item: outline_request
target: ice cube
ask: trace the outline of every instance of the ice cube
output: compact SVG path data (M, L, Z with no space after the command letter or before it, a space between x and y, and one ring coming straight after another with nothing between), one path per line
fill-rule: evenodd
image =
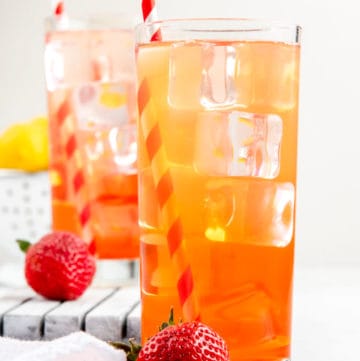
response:
M64 79L65 75L65 61L63 51L60 45L56 43L47 43L45 49L44 53L45 65L45 74L48 91L53 91L60 86Z
M298 74L299 70L298 53L298 48L291 45L277 44L270 42L245 42L237 45L235 85L237 90L237 103L239 107L247 108L249 107L266 109L266 112L280 113L292 110L296 106L298 95Z
M93 131L79 131L79 145L83 154L83 162L92 168L91 174L95 171L98 173L103 172L107 173L116 171L127 174L133 174L137 173L137 169L136 165L137 157L136 128L135 123L122 126L115 126Z
M177 42L171 46L169 60L169 73L168 96L168 101L170 106L178 110L195 109L199 108L200 104L200 94L202 67L202 57L203 49L199 42Z
M94 74L93 65L91 61L88 46L88 37L87 32L78 33L76 37L72 32L57 32L52 34L47 39L45 47L45 71L47 86L48 90L53 91L60 87L83 83L94 79Z
M168 101L170 106L178 110L193 110L205 107L210 108L214 106L228 106L234 103L236 94L234 81L235 69L235 49L231 46L222 46L205 42L178 42L171 46L170 52L169 69L169 86Z
M217 295L211 295L211 302L203 301L207 306L202 311L202 318L205 320L210 319L214 328L222 329L224 322L228 321L232 323L232 331L236 330L236 335L241 334L240 345L247 345L270 340L274 338L276 334L276 328L277 322L270 295L267 292L262 285L251 282L248 282L226 288L222 286L220 292L218 290ZM233 347L239 347L239 337L229 331L225 331L228 342L235 343ZM224 280L225 284L229 284L229 280Z
M74 110L77 121L78 128L92 130L106 126L118 126L127 124L129 122L130 116L127 103L128 95L123 85L115 83L86 83L73 89L73 96Z
M137 167L136 163L137 159L136 124L129 124L121 127L115 127L109 132L109 136L108 138L110 147L114 155L114 161L118 167L119 170L126 173L137 173Z
M207 185L207 191L204 202L204 207L205 213L204 215L206 227L204 233L206 238L212 241L222 242L226 240L227 236L227 230L228 226L233 220L236 205L234 195L232 190L232 186L221 181L212 180Z
M97 81L108 82L112 80L122 80L127 78L134 82L135 82L135 63L134 40L134 35L132 31L123 29L124 30L110 31L95 31L90 33L88 43L89 61L93 69L92 79Z
M213 110L199 113L197 128L197 138L198 140L195 151L195 166L200 173L204 173L208 175L217 175L253 177L271 179L275 178L278 174L280 170L280 151L282 136L282 120L278 115L272 114L257 114L231 109L233 110Z
M127 173L136 173L136 154L137 150L136 145L136 126L129 113L128 100L128 95L122 84L116 83L95 83L91 82L82 85L73 89L73 107L77 123L76 130L78 137L78 145L81 150L83 158L83 163L89 168L89 174L96 172L100 172L99 169L105 169Z
M294 209L295 189L293 184L289 182L270 182L265 180L249 181L246 197L244 229L244 240L249 243L267 246L278 246L283 247L289 244L293 236L294 226Z
M209 180L206 186L206 193L204 199L204 220L205 224L204 235L209 241L224 242L231 242L264 246L272 246L283 247L290 243L293 235L294 225L294 201L295 193L294 184L287 182L277 182L259 179L239 178L233 178L221 179L215 178Z
M218 107L226 107L235 103L236 99L236 91L234 79L235 75L236 55L235 48L232 46L224 46L208 44L202 48L203 69L202 72L201 95L201 104L207 108Z
M282 67L279 67L279 71L278 78L280 92L273 92L272 100L275 108L279 111L288 111L292 109L296 106L298 96L297 92L298 84L298 62L294 60L287 63Z

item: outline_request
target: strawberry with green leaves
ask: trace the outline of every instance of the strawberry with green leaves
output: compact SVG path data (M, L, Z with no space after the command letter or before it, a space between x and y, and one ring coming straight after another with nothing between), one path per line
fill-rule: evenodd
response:
M172 310L171 312L169 324L165 323L161 327L159 332L153 336L141 347L131 342L131 346L127 350L128 361L224 361L229 361L229 352L226 344L219 334L218 334L208 326L202 323L197 321L174 324Z
M25 275L28 285L36 292L46 298L54 300L73 300L81 296L91 283L96 270L95 259L93 255L89 252L87 244L80 238L72 233L66 232L54 231L42 237L38 242L31 244L29 242L20 240L18 242L21 249L26 252L25 267Z

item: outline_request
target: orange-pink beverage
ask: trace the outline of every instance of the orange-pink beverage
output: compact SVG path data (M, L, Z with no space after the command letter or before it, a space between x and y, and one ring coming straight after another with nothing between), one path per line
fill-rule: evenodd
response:
M293 268L295 219L299 60L299 28L270 27L271 31L250 20L185 20L160 22L162 42L149 42L146 34L147 24L138 29L137 64L139 83L147 82L150 99L142 113L141 124L159 124L162 146L166 156L164 168L169 167L175 200L172 204L180 216L183 233L182 249L191 266L194 282L193 296L199 303L201 320L216 330L226 341L230 350L231 361L290 360ZM142 339L146 340L157 331L162 321L167 319L171 307L175 308L175 317L180 320L183 316L177 286L179 276L169 254L165 231L167 227L160 211L159 194L154 184L156 167L151 166L144 132L140 125L138 142L139 152L139 211L141 243ZM206 31L209 26L215 31Z
M46 35L45 54L46 77L50 123L51 157L50 174L52 193L53 229L71 231L84 236L85 228L89 229L99 258L113 259L117 258L130 259L139 257L139 242L136 151L136 124L135 119L136 107L135 84L134 47L133 31L119 19L115 17L109 23L107 18L99 18L78 20L65 18L52 21L50 28Z

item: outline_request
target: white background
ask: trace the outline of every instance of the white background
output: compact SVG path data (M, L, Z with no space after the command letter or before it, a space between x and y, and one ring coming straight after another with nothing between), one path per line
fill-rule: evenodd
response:
M304 265L360 264L359 204L360 200L360 141L359 136L360 108L359 73L360 51L358 11L354 0L254 0L248 1L228 0L158 0L158 10L160 18L203 16L225 16L270 18L299 23L303 28L299 154L297 226L297 263ZM0 130L12 122L25 120L46 112L43 70L43 18L50 14L50 0L0 0ZM70 14L100 11L126 12L132 15L140 15L140 0L68 0L66 5Z

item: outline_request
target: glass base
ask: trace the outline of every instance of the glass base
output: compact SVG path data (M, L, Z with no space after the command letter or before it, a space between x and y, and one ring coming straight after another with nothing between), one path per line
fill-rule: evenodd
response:
M139 285L139 260L132 260L124 259L126 260L112 259L99 259L95 262L97 267L95 276L92 285L96 287L117 287L131 285Z

